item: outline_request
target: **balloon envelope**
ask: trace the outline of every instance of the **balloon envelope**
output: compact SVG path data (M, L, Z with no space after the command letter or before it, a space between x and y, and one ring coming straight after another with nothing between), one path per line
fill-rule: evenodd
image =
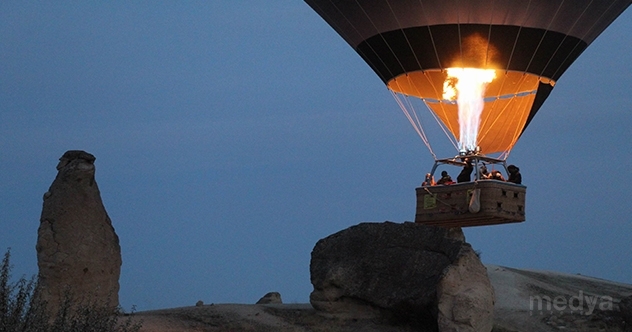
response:
M435 0L307 0L305 1L346 40L378 75L390 90L406 95L421 98L457 139L460 135L457 105L442 98L447 68L462 67L496 69L496 79L487 86L478 134L478 143L483 153L510 151L552 90L555 83L592 41L631 4L631 0L513 0L509 1L479 0L456 1Z

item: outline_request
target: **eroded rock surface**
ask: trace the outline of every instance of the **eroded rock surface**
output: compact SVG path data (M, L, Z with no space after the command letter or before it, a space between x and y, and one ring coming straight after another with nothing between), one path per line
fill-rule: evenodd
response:
M493 327L493 318L494 298L493 289L485 267L476 254L471 248L464 247L456 260L444 270L437 286L438 312L438 321L439 331L451 331L468 332L491 331Z
M626 327L631 331L632 331L632 296L629 296L622 299L619 305L622 318Z
M493 323L493 291L484 267L469 244L465 243L460 230L439 228L410 223L362 223L329 236L319 241L313 249L310 270L314 290L310 296L310 301L314 308L326 313L356 316L360 314L390 315L395 321L405 322L431 330L452 331L490 331Z
M73 150L65 152L57 166L58 173L49 190L45 193L36 247L40 279L41 296L48 301L50 310L54 313L67 290L77 299L83 298L114 307L118 306L119 277L122 262L119 241L108 215L103 205L95 178L94 156L84 151Z
M267 293L261 298L255 303L257 304L282 304L281 294L277 292L271 292Z

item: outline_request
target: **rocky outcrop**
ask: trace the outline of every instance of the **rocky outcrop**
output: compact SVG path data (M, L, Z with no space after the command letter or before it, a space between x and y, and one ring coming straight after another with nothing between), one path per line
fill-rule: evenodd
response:
M255 303L257 304L282 304L281 294L277 292L270 292L266 294Z
M629 331L632 331L632 296L628 296L620 300L619 307L620 313L623 323L624 327Z
M490 331L493 323L493 291L484 267L469 244L465 243L461 230L439 228L411 223L386 223L363 223L341 231L319 241L313 250L310 267L311 279L314 289L310 296L310 302L316 310L332 314L353 315L371 315L390 316L398 321L407 321L413 325L445 331Z
M471 248L465 247L455 261L444 270L437 287L438 311L438 321L439 331L455 331L466 332L491 331L493 327L493 316L494 300L493 289L485 267L481 263L479 258Z
M56 312L59 304L67 292L78 300L82 299L113 307L118 306L118 299L120 268L122 263L118 236L115 232L110 219L103 205L95 178L94 156L86 152L73 150L65 153L61 158L57 167L58 173L49 190L45 193L36 247L39 272L39 284L41 297L47 301L51 312Z

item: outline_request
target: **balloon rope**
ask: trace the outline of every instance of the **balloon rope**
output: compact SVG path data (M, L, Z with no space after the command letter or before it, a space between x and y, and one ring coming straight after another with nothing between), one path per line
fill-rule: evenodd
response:
M503 114L508 110L509 106L517 96L516 94L515 94L511 96L511 102L506 103L505 107L501 110L497 117L492 121L491 125L487 126L488 130L483 133L480 133L479 135L481 139L485 137L494 126L494 125ZM523 74L517 85L520 86L522 85L527 76L527 75ZM513 117L515 120L516 114L516 112L513 112ZM484 123L482 125L486 124L488 118L486 118ZM500 95L499 94L496 98L497 101L500 97ZM503 79L503 85L504 83L505 79L504 81ZM494 103L495 105L495 100Z
M458 152L458 148L456 142L443 124L439 119L435 113L428 107L424 98L420 99L423 101L426 107L444 133L455 149ZM413 113L419 124L419 126L423 131L423 126L421 123L421 119L418 114L408 96L406 96L407 103L411 106L410 107L413 111ZM435 158L436 160L436 155Z
M509 154L517 142L520 136L521 132L521 128L523 128L523 126L515 126L516 130L514 131L513 136L511 142L505 151L501 154L500 159L506 160L508 158ZM523 109L526 107L524 106L518 105L517 108L519 109ZM516 112L513 112L514 115L512 120L515 120L517 116ZM526 98L520 101L525 103ZM515 98L515 96L511 98Z
M442 68L442 65L434 39L430 25L427 26L427 27L430 38L432 44L439 68ZM425 22L430 22L428 15L424 7L423 2L422 0L419 0L420 5L424 14Z
M448 138L455 149L457 151L459 150L456 142L450 134L446 128L446 127L439 119L435 113L431 110L429 110L430 114L434 117L435 120ZM423 99L424 103L426 103L425 99L424 101ZM442 105L443 105L441 101L440 103Z
M396 20L397 24L403 35L407 43L407 44L411 51L414 49L409 39L407 34L404 31L404 29L401 24L390 3L389 0L385 0L392 14L394 19ZM416 53L412 52L413 55L418 66L420 70L424 69L421 64Z
M505 155L505 161L507 157L508 159L509 154L517 142L521 134L522 130L517 128L524 128L524 126L517 126L515 131L514 132L513 137L511 143L505 152L503 152L504 157ZM516 116L517 115L514 115L514 120ZM524 103L527 100L523 100Z
M490 19L488 31L487 42L487 46L485 58L485 67L487 68L488 64L489 65L488 61L490 57L490 42L492 34L492 30L494 14L494 7L495 3L493 1L492 4Z
M352 27L356 34L362 35L358 29L348 17L344 15L344 11L340 10L336 4L336 1L330 0L329 2L338 12L345 20L348 25ZM364 56L360 50L356 49L357 52L360 53L367 63L374 68L378 65L373 61L369 61L370 57ZM344 31L338 24L334 25L335 20L328 16L327 17L331 19L326 19L332 26L337 31ZM394 76L393 74L381 57L378 57L378 59L381 63L382 66L388 70L390 75ZM373 54L379 54L370 43L367 43L367 45ZM362 5L357 1L358 7L359 5L362 9ZM320 7L315 3L311 5L317 6L320 10ZM321 9L320 12L324 13L327 12ZM376 28L376 34L380 32ZM347 39L344 35L342 39Z
M518 41L519 38L522 30L522 28L526 23L528 18L529 10L532 0L529 0L529 2L527 5L524 16L524 20L518 29L518 33L516 34L516 38L513 45L512 50L509 57L505 71L509 71L509 66L511 63Z
M532 62L535 58L535 57L547 34L560 11L565 1L563 0L562 0L555 13L551 18L551 19L542 36L529 61L529 62L525 68L530 68Z
M392 91L391 92L394 98L400 107L400 108L417 133L424 143L435 160L437 159L436 155L433 150L428 140L423 127L416 116L414 109L409 102L409 106L415 117L417 120L417 124L411 115L410 112L401 100L400 100L398 95Z
M593 24L590 28L586 30L586 33L582 37L578 39L573 49L571 53L570 51L564 61L560 63L560 66L556 70L552 76L552 77L556 77L558 71L562 68L564 63L566 63L571 54L575 54L575 49L581 44L583 40L586 40L586 36L593 32L593 30L597 25L597 23L602 22L602 18L609 12L614 5L616 1L611 1L610 6L605 10L603 12L599 18L595 20ZM573 28L577 24L580 18L579 17L573 25ZM586 12L588 5L585 10ZM548 62L547 65L548 67Z
M379 35L384 43L388 48L391 53L391 54L397 61L403 73L405 71L405 67L397 56L396 53L388 42L384 36L380 31L375 23L365 10L360 1L356 0L356 3L363 13L367 19L371 24L375 30L375 33ZM394 76L392 72L391 73L389 68L389 71L392 77Z
M458 148L456 142L453 137L448 131L453 132L452 128L446 128L446 124L444 124L437 118L437 114L432 110L428 106L424 97L420 97L426 106L430 111L430 113L434 118L437 123L451 143L457 152ZM414 87L416 92L416 96L421 96L423 95L418 86L412 79L410 75L405 75L409 85ZM442 94L437 90L435 85L430 82L433 81L429 78L428 73L424 71L424 76L429 82L432 87L434 92L438 96ZM447 118L447 112L444 106L444 102L439 102L440 108L443 113L445 118ZM418 117L418 113L414 109L414 108L407 97L408 104L410 105L414 112L415 117Z
M574 28L582 17L587 11L590 5L591 4L588 4L577 18L569 30L568 34L565 34L563 39L559 42L557 47L555 51L546 64L542 69L540 76L542 76L544 72L547 68L551 62L555 55L564 43L569 35L571 35ZM559 71L559 66L556 70L556 72ZM574 48L576 48L577 44L576 45ZM565 63L565 61L561 63Z

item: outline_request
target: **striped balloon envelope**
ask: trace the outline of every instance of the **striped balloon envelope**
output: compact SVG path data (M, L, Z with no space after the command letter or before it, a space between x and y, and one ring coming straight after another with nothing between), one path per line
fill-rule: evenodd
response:
M448 68L472 68L494 71L494 79L485 83L481 109L476 129L476 149L484 154L508 153L512 148L551 92L559 78L590 44L631 4L631 0L305 0L308 4L361 56L395 95L418 98L424 102L445 129L458 141L465 134L457 103L446 97L446 82L450 82Z

